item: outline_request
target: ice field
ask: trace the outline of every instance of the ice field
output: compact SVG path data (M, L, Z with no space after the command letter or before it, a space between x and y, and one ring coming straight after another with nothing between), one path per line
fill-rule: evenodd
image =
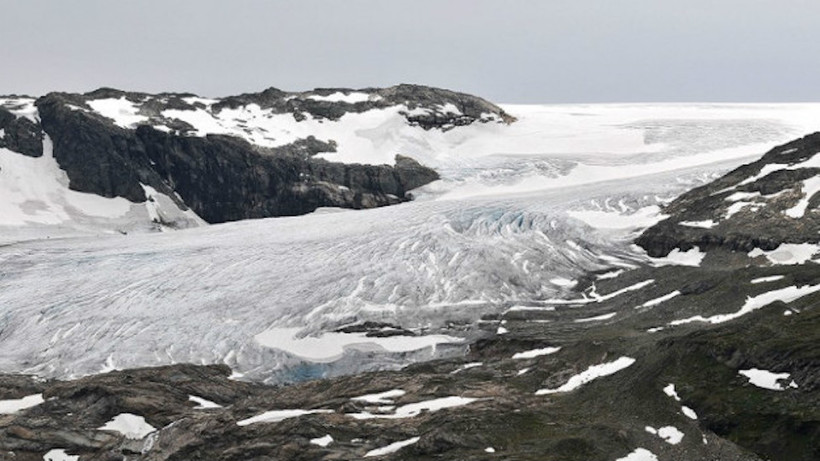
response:
M391 207L359 211L321 210L306 216L240 222L158 233L133 232L123 235L74 209L56 220L27 221L9 211L0 217L0 364L0 371L66 378L113 369L184 362L229 364L240 377L278 382L390 367L461 350L461 339L477 334L474 326L481 316L530 302L563 296L584 271L631 266L644 257L630 245L630 237L659 218L660 204L762 154L776 145L810 132L820 113L820 105L633 104L613 105L503 106L519 120L511 125L477 123L443 132L412 127L391 111L316 125L316 138L337 140L338 153L321 154L329 160L378 163L400 152L440 171L443 179L415 191L416 201ZM16 159L17 153L0 151L0 191L23 193L14 181L43 181L47 188L28 188L42 200L83 202L47 174L60 174L50 167L20 179L2 173L42 159ZM334 330L363 321L385 322L416 332L417 336L377 338ZM107 207L98 217L117 212L115 219L147 215L134 210L144 204L118 204L122 212Z

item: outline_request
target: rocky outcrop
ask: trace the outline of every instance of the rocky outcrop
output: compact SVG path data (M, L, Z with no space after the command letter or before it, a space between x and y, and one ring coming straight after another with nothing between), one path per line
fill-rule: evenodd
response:
M169 110L195 111L206 108L201 99L189 94L165 94L153 95L101 89L84 95L53 93L36 100L41 126L4 110L0 111L0 127L6 131L0 145L28 155L42 155L42 136L48 135L53 144L54 157L68 176L70 189L111 197L123 197L134 202L146 201L145 185L169 197L183 210L190 208L208 222L215 223L244 219L305 214L320 207L369 208L400 203L411 199L409 191L439 178L436 172L397 152L395 165L366 165L334 163L315 157L319 153L336 151L335 141L306 136L288 144L267 147L254 144L240 136L219 135L195 136L196 129L185 121L168 117ZM401 106L409 124L429 129L447 129L472 123L510 123L514 119L484 99L456 92L412 85L401 85L393 88L360 90L326 89L303 93L288 93L274 89L211 101L208 110L214 113L253 105L274 114L291 114L296 121L307 118L337 120L345 114ZM120 99L134 104L142 121L133 126L122 126L92 109L90 101Z
M716 181L683 194L668 205L664 211L670 217L647 229L635 242L646 250L650 256L663 256L676 248L686 251L694 247L706 250L717 248L748 252L756 248L772 250L784 243L815 243L820 241L820 214L817 210L820 203L820 196L812 185L820 175L820 133L815 133L773 149L757 161L737 168Z
M24 117L20 117L0 106L0 148L4 148L32 157L39 157L43 155L42 142L42 129L38 124Z
M435 172L420 165L411 159L398 157L395 166L346 165L298 155L264 155L243 140L227 136L183 137L166 134L149 127L141 127L136 130L136 147L149 161L164 183L178 193L195 212L208 222L221 222L252 218L299 215L310 212L319 207L367 208L395 204L409 199L406 192L439 178Z

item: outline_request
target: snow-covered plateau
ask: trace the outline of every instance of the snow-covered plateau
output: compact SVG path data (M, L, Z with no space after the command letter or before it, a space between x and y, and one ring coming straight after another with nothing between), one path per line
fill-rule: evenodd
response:
M428 130L407 121L408 112L421 110L395 106L346 114L335 120L295 119L289 114L271 114L252 104L215 112L215 101L195 98L197 109L164 110L162 120L181 120L193 127L184 135L234 134L262 147L274 147L309 136L335 144L336 151L317 154L330 162L390 164L399 153L439 172L441 179L413 191L415 201L367 210L320 209L305 216L262 219L210 225L148 185L144 190L156 199L141 203L73 191L51 154L50 138L43 138L43 157L28 157L0 147L0 361L0 372L25 372L47 377L70 378L109 370L180 363L225 363L244 379L280 382L397 366L463 350L463 340L482 334L476 326L481 316L564 296L585 271L628 267L649 259L630 243L639 231L662 219L660 206L685 191L703 184L781 143L812 131L820 113L818 104L683 104L505 105L503 110L518 119L512 123L485 122ZM88 106L126 130L149 120L160 132L174 129L143 115L131 102L108 98L89 102ZM368 321L392 325L416 334L383 337L339 329ZM184 218L192 229L147 232L159 212ZM0 104L36 122L38 116L30 101L0 99ZM315 100L362 104L378 95L333 93ZM711 221L692 221L689 226L709 227ZM443 106L438 109L451 114L459 108Z

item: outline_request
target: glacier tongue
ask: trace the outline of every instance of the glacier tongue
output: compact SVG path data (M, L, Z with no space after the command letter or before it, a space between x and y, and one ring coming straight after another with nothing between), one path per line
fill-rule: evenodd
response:
M470 326L483 315L530 302L559 297L570 289L563 281L576 279L583 271L629 265L637 256L628 244L635 228L603 226L571 217L571 210L626 214L655 206L760 152L759 143L777 142L803 128L801 120L761 121L757 112L739 107L694 108L687 112L702 121L669 120L669 107L590 107L541 108L566 125L541 127L551 135L531 133L529 141L495 139L505 127L489 126L492 136L470 137L476 127L447 131L449 150L424 154L442 173L444 180L417 191L419 200L393 207L231 223L168 233L36 241L0 247L0 372L25 372L64 378L113 369L184 362L227 364L247 379L285 381L402 365L464 350L460 342L419 341L420 349L396 349L377 338L355 334L332 345L345 352L334 361L310 360L287 348L310 334L320 339L343 326L366 321L389 323L422 335L470 336ZM559 147L539 144L560 138L562 128L567 138L596 151L557 153ZM750 117L749 125L768 129L742 131L736 123L702 123L710 115L720 120ZM572 111L595 113L605 121L590 125ZM680 148L695 132L703 144L694 150ZM597 126L600 131L583 139L582 127ZM483 138L484 154L466 155ZM607 154L606 138L624 141ZM524 119L523 128L536 129L538 119ZM255 339L263 332L276 332L261 342ZM703 139L713 138L716 148L710 148ZM652 220L642 212L640 225Z

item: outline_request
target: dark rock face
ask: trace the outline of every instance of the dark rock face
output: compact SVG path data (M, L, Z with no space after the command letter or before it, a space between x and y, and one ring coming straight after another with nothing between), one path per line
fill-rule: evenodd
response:
M803 181L820 175L820 163L815 162L800 166L820 152L820 133L816 133L772 149L758 161L740 167L711 183L688 192L675 199L663 212L671 216L645 231L636 241L651 257L664 256L676 248L686 251L696 246L703 250L718 248L746 252L754 249L773 250L783 243L815 243L820 241L820 215L817 211L820 195L807 198L802 190ZM794 217L786 213L804 198L810 200L803 216ZM711 221L716 225L708 228L691 227L679 223Z
M0 128L3 132L5 136L0 136L0 148L5 148L32 157L39 157L43 155L42 140L42 130L39 125L24 117L18 117L4 108L0 107Z
M223 136L210 136L203 138L172 136L147 127L141 127L136 130L136 144L147 157L164 182L183 197L187 205L208 222L221 222L252 218L299 215L310 212L319 207L369 208L399 203L408 199L405 192L439 178L435 172L410 159L398 159L396 166L345 165L298 155L262 155L244 140Z
M43 127L0 110L0 126L6 129L5 143L28 155L42 155L41 138L46 132L53 142L55 159L68 175L71 189L111 197L123 197L136 203L147 200L142 185L147 185L170 197L183 209L189 207L209 223L309 213L319 207L370 208L400 203L412 199L408 191L438 179L438 174L409 158L397 155L395 165L356 165L334 163L313 157L318 153L335 151L336 144L310 136L280 147L262 148L239 138L221 135L189 136L193 127L182 121L163 117L161 112L170 109L191 110L203 107L192 95L128 93L112 89L101 89L84 95L52 93L36 101ZM431 107L421 119L408 116L408 121L428 129L444 129L480 121L490 113L507 122L514 120L497 107L479 98L449 91L408 85L393 88L364 90L373 95L372 101L352 103L324 101L320 97L349 90L318 90L302 97L272 89L259 93L226 98L215 105L213 110L251 104L300 117L336 119L349 112L358 112L404 103L408 108ZM140 114L168 128L165 133L145 125L134 130L119 128L110 120L92 111L87 101L104 98L125 99L140 104ZM458 106L460 114L435 112L446 104Z
M64 100L57 95L49 95L38 100L37 105L44 131L51 137L54 147L54 156L61 168L66 171L70 181L69 186L72 190L92 193L106 197L123 197L134 202L144 202L146 197L140 183L158 185L156 179L152 181L148 180L151 170L146 158L129 155L129 145L133 143L133 134L125 130L107 124L97 117L91 117L82 112L71 109Z

